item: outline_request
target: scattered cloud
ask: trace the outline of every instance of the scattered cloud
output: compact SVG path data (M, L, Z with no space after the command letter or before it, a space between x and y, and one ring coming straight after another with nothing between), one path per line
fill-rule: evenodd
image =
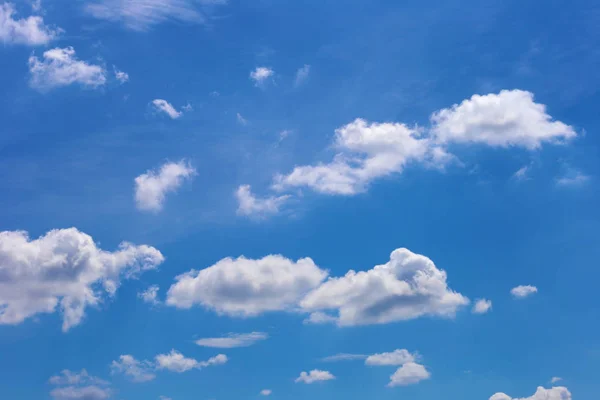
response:
M108 385L108 382L94 376L89 375L86 369L83 369L79 372L73 372L69 370L64 370L58 375L53 376L49 379L49 383L53 385L78 385L89 384L104 385Z
M497 393L490 397L489 400L571 400L572 398L571 394L566 387L554 387L550 389L546 389L542 387L538 387L534 395L529 397L523 398L513 398L504 393Z
M139 383L153 380L156 376L154 372L154 365L148 361L139 361L130 355L121 355L118 361L112 361L111 368L112 374L121 373L125 375L133 381Z
M138 293L138 297L142 299L144 302L152 305L156 305L160 304L160 302L157 297L158 295L159 290L159 286L157 285L150 285L145 291Z
M162 165L158 171L154 170L150 170L143 174L135 178L135 197L136 205L139 210L157 212L163 209L165 198L167 193L175 192L183 183L186 179L190 179L196 174L196 170L184 160L177 162L168 162Z
M521 299L521 298L525 298L538 292L538 291L537 287L529 285L521 285L511 289L511 295L516 298Z
M193 110L193 108L191 104L189 103L188 103L182 107L182 110L186 112L194 111Z
M16 11L13 4L9 3L0 4L0 40L5 44L19 44L32 46L45 45L57 38L62 30L51 28L44 24L43 16L30 16L26 18L19 19L15 19Z
M65 48L55 48L44 52L41 61L37 56L33 55L29 57L30 86L41 91L45 91L60 87L68 86L72 84L78 84L86 88L97 88L106 84L106 76L107 72L103 66L87 63L76 58L74 47L67 47Z
M585 174L578 170L567 166L563 174L556 179L556 185L560 187L575 187L580 186L586 183L590 180L590 176Z
M248 124L248 121L239 113L236 114L236 119L239 124L244 126Z
M320 360L326 362L350 361L355 360L362 360L366 359L369 355L358 354L344 353L340 353L335 355L326 357Z
M61 387L53 389L50 394L54 400L104 400L111 397L111 389L100 387L93 385L80 387L74 386Z
M559 121L553 121L551 116L547 114L545 105L534 102L534 95L530 92L519 90L503 90L497 94L475 95L459 104L435 112L431 117L433 134L437 140L443 143L479 143L494 147L521 147L531 150L538 149L544 142L553 143L562 143L576 137L576 133L572 127Z
M300 303L301 308L306 311L332 311L338 325L343 326L374 324L380 324L417 318L426 315L446 317L453 317L459 308L468 304L469 300L462 295L448 288L446 272L437 268L429 258L412 252L404 248L393 250L389 260L386 264L375 266L372 270L355 272L351 270L343 277L332 277L304 297Z
M284 140L291 134L292 134L292 131L287 129L282 131L279 134L279 140L280 142Z
M238 201L238 207L237 211L238 215L253 217L265 217L271 215L279 214L281 206L291 197L288 195L276 196L272 196L264 198L257 198L251 191L250 185L240 185L235 194Z
M460 104L432 113L429 128L408 125L397 122L370 122L359 118L348 124L336 129L332 148L337 152L331 161L308 165L296 166L289 174L275 174L273 189L280 191L300 187L307 187L322 194L350 196L366 191L370 183L381 178L400 173L409 165L414 165L441 170L453 163L460 164L457 158L449 152L450 146L458 144L479 144L495 147L520 147L530 150L538 149L544 143L563 144L577 136L575 130L562 122L553 120L546 112L546 105L535 103L532 93L520 90L503 91L497 94L475 95Z
M492 303L490 300L482 299L477 299L472 309L472 312L476 314L484 314L491 310L492 308Z
M529 176L531 165L527 165L522 167L514 173L512 177L516 180L518 181L522 181L530 179Z
M168 290L166 303L171 306L186 309L198 304L222 314L233 316L255 316L268 311L283 311L296 307L300 298L323 281L329 273L319 268L309 257L294 261L279 255L270 255L260 259L234 258L224 258L213 265L200 271L194 270L176 277L176 281Z
M123 84L129 81L129 74L118 69L114 66L113 65L113 69L115 77L119 83Z
M32 0L31 3L31 5L32 11L36 12L40 12L42 9L42 0Z
M172 119L176 119L180 118L183 114L183 112L177 111L172 104L163 99L153 99L152 104L156 110L163 113L167 115Z
M272 390L268 389L265 389L261 390L260 394L264 396L268 396L272 394Z
M88 3L85 7L86 12L95 18L115 22L121 23L128 29L138 31L146 31L155 25L169 21L175 21L189 23L202 23L206 22L211 6L227 3L225 0L204 0L200 1L192 0L95 0Z
M305 64L305 65L297 70L295 78L295 86L297 87L306 82L309 76L310 72L311 66L307 64Z
M410 385L418 383L423 380L426 380L430 378L430 374L423 365L418 364L413 362L408 362L398 369L394 374L390 376L390 381L388 384L389 387L402 386Z
M172 400L172 398L162 395L160 397L159 395L159 400Z
M260 341L266 340L269 336L263 332L250 332L252 333L240 334L232 333L224 337L214 338L204 338L196 340L195 343L200 346L215 348L229 348L248 347Z
M115 294L123 278L131 278L143 271L154 269L165 260L163 256L156 248L145 245L137 246L124 241L115 252L110 252L98 248L92 237L74 228L53 230L32 241L26 231L0 231L0 259L2 263L0 270L0 324L19 324L25 320L41 313L54 313L58 307L63 317L62 330L66 331L82 322L87 306L98 306L107 295L111 296Z
M180 353L173 349L170 353L166 354L160 354L156 356L156 369L166 369L173 372L181 373L196 368L198 368L200 363L196 360L191 358L187 358Z
M311 383L326 381L335 379L335 376L328 371L324 371L315 369L308 373L303 370L300 375L295 381L296 383L300 383L313 384Z
M562 379L561 377L552 377L551 382L552 384L553 382L553 384L558 382L563 380Z
M271 68L265 67L258 67L250 73L250 78L254 81L256 86L263 87L269 79L273 77L274 72Z
M408 350L402 349L398 349L393 352L389 353L380 353L372 355L366 358L365 364L371 366L396 366L403 365L409 363L414 362L417 357L409 352Z

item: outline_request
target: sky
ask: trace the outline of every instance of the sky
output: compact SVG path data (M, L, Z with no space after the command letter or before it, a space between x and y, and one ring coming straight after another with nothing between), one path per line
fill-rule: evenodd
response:
M600 5L590 0L531 2L514 1L270 0L0 0L0 398L19 400L130 400L345 399L582 400L599 398L600 321L597 283L600 279L600 184Z

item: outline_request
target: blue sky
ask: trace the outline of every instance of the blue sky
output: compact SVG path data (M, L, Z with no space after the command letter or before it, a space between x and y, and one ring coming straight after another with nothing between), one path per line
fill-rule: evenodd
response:
M0 256L0 398L13 399L84 400L173 399L362 399L567 400L599 397L600 329L597 295L600 217L599 201L600 7L590 0L533 2L505 1L414 1L134 0L20 1L0 2Z

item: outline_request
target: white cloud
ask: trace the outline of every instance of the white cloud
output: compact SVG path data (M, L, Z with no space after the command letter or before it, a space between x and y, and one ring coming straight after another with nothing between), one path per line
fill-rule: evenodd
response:
M157 298L157 297L159 290L159 286L157 285L150 285L145 291L138 293L138 297L142 299L144 302L152 305L156 305L160 304L160 302Z
M79 373L68 370L64 370L58 375L53 376L49 379L49 383L55 385L78 385L89 384L104 385L108 385L108 382L96 377L89 375L85 369L82 369Z
M250 78L254 81L256 86L263 86L267 81L270 78L274 75L274 71L270 68L266 67L258 67L253 71L251 71L250 76Z
M318 312L314 312L310 313L308 318L304 319L303 323L306 324L317 324L334 323L337 321L336 317L332 316L320 311L316 311Z
M513 174L513 178L516 180L521 181L529 179L529 173L531 168L530 164L522 167Z
M16 12L13 4L9 3L0 4L0 40L6 44L21 44L34 46L47 44L58 36L61 30L51 28L45 25L42 16L31 16L21 19L14 19Z
M349 361L356 360L363 360L367 358L368 357L367 355L359 354L344 353L340 353L335 355L326 357L320 361L327 362Z
M482 299L477 299L472 309L472 312L476 314L484 314L491 310L492 308L492 303L490 300Z
M159 400L172 400L171 398L163 395L160 395L159 398Z
M154 365L148 361L139 361L130 355L121 355L118 361L112 361L111 368L112 373L123 373L134 382L146 382L154 379L156 376L154 372Z
M272 390L268 389L265 389L261 390L260 394L264 396L268 396L272 394Z
M248 347L260 341L266 340L268 338L268 334L261 332L253 332L245 334L230 334L225 337L215 338L204 338L196 340L195 343L200 346L215 348L227 348Z
M193 106L189 103L188 103L182 107L182 110L186 112L190 112L193 111Z
M574 169L570 167L567 167L564 173L556 179L557 186L562 187L573 187L580 186L586 183L590 180L590 176L586 175L582 172L578 170Z
M180 118L183 114L182 112L176 110L170 103L163 99L153 99L152 103L156 110L161 112L167 115L172 119L176 119Z
M31 0L31 5L32 11L36 12L40 12L42 9L42 0Z
M521 285L511 289L511 293L513 297L518 298L524 298L534 294L538 292L538 291L537 287L529 285Z
M295 78L295 86L299 86L307 80L309 76L311 66L307 64L297 70Z
M562 378L560 377L552 377L551 382L552 383L556 383L562 380Z
M119 286L122 278L130 278L142 271L154 269L163 262L164 256L156 249L146 245L136 246L124 241L115 252L104 251L98 248L92 237L73 228L50 231L37 239L31 240L25 231L8 231L0 232L0 324L17 324L40 313L53 313L59 308L63 317L62 331L67 331L81 322L85 315L86 307L99 305L106 295L113 295Z
M196 170L183 160L176 163L169 162L162 165L158 171L154 170L150 170L143 174L135 178L135 199L137 207L139 210L156 212L162 210L167 193L175 192L183 183L184 179L189 179L196 174Z
M545 105L534 102L534 97L532 93L520 90L504 90L497 94L475 95L460 104L456 104L449 108L435 112L431 118L433 135L442 143L454 142L459 143L479 143L494 147L505 147L514 146L523 147L531 150L539 148L544 142L553 143L561 143L576 137L576 133L573 128L559 121L553 121L551 116L547 114Z
M546 389L542 387L538 387L534 395L529 397L523 398L513 398L503 393L497 393L491 396L489 400L571 400L572 396L568 389L565 387L554 387L550 389Z
M251 190L250 185L240 185L235 194L239 204L237 211L238 215L253 217L265 217L269 215L279 214L281 206L291 197L289 195L275 196L260 198L255 197Z
M306 311L334 311L337 324L343 326L386 323L417 318L426 315L446 317L453 317L459 308L468 304L470 300L448 288L446 272L437 268L429 258L412 252L404 248L392 251L389 263L376 266L372 270L355 272L351 270L343 277L329 279L302 299L300 306Z
M121 84L123 84L129 81L129 74L125 72L120 70L113 66L115 77Z
M240 125L244 125L244 126L248 124L248 121L239 113L237 113L236 116L237 121Z
M54 400L104 400L111 397L111 393L110 389L96 386L94 385L80 387L74 386L61 387L53 389L50 393Z
M412 162L419 163L433 167L441 168L453 160L451 156L423 135L420 129L412 128L400 123L370 123L362 119L356 120L336 130L334 146L339 152L330 163L295 167L289 175L276 175L273 187L277 190L305 186L322 193L340 195L352 195L365 191L371 181L402 171L405 166Z
M408 351L404 349L398 349L393 352L373 354L365 359L365 364L371 366L397 366L406 364L414 362L417 357Z
M328 371L324 371L315 369L308 373L303 370L300 375L295 381L297 383L302 383L311 384L315 382L326 381L335 379L334 375L333 375Z
M199 362L196 360L191 358L187 358L180 353L173 349L170 353L166 354L160 354L156 356L156 369L165 369L169 370L173 372L181 373L199 367Z
M423 365L418 364L413 362L408 362L398 369L394 374L390 376L390 381L388 384L389 387L402 386L411 385L430 378L430 374Z
M235 258L226 258L207 268L199 271L194 270L176 277L176 281L170 288L167 294L167 304L180 308L189 308L196 304L200 304L221 314L236 316L254 316L265 312L288 310L294 308L303 295L320 284L327 277L327 272L321 269L309 258L300 259L295 262L280 255L271 255L255 260L243 257Z
M460 163L456 157L449 152L449 146L457 144L477 143L495 147L519 146L529 150L537 149L544 143L561 144L578 136L573 128L559 121L555 121L547 114L545 105L533 102L533 93L519 90L505 91L496 94L475 95L460 104L432 113L430 128L410 127L400 122L369 122L360 118L337 129L332 147L337 152L331 161L307 165L296 166L289 174L275 174L273 188L279 191L297 187L307 187L317 192L333 195L353 195L366 191L371 182L403 171L409 164L442 170L451 163ZM526 174L524 169L520 174Z
M77 83L86 88L95 88L102 86L106 83L106 72L105 68L99 65L89 64L76 58L74 47L68 47L64 48L55 48L44 52L42 60L33 55L29 57L30 86L39 90L49 90L54 88L66 86Z
M189 23L202 23L206 21L206 17L207 10L199 6L207 6L227 3L225 0L203 0L199 1L193 0L95 0L84 8L89 14L96 18L110 21L123 23L126 28L138 31L145 31L149 29L154 25L171 20Z

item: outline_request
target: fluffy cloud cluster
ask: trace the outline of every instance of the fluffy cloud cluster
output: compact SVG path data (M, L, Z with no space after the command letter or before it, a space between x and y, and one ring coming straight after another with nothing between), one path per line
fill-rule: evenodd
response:
M189 179L196 174L196 170L183 160L176 163L170 162L163 164L158 171L150 170L143 174L135 178L135 199L138 210L158 212L162 209L165 199L167 193L174 192L183 184L184 180Z
M260 259L254 260L241 257L236 259L226 258L207 268L200 271L193 270L177 277L175 282L168 291L166 304L180 308L189 308L196 304L200 304L221 314L237 316L254 316L269 311L282 311L294 308L302 296L319 285L327 277L327 272L321 269L308 257L295 262L279 255L270 255Z
M92 237L74 228L52 230L37 239L31 240L25 231L8 231L0 232L0 324L18 324L29 318L41 313L52 313L59 309L63 317L63 332L82 322L87 307L98 305L106 295L114 295L120 284L121 279L134 277L140 272L156 268L164 259L163 255L155 248L145 245L138 246L125 242L114 252L105 251L97 247Z
M511 295L516 298L520 299L525 298L538 292L538 291L537 287L529 285L521 285L511 289Z
M568 389L565 387L554 387L550 389L546 389L542 387L538 387L534 395L529 397L523 398L513 398L503 393L497 393L491 396L489 400L571 400L572 396Z
M266 67L257 67L255 70L251 71L250 76L251 79L255 82L256 86L261 86L265 84L269 78L270 78L274 75L274 71L270 68Z
M132 355L121 355L119 359L112 362L111 367L113 373L121 373L127 376L134 382L142 382L149 381L155 378L155 371L160 370L167 370L172 372L181 373L194 369L199 369L215 365L220 365L225 364L228 360L226 355L220 354L205 361L198 361L192 358L185 357L183 354L173 349L169 353L156 355L153 362L146 360L142 361L136 360Z
M295 382L298 383L313 384L311 383L326 381L335 379L335 376L328 371L319 370L315 369L308 372L303 371L298 378L296 378Z
M237 211L239 215L254 217L263 217L279 213L281 206L291 197L287 195L279 196L272 196L264 198L257 198L251 191L251 187L248 185L241 185L236 192L236 196L239 205Z
M21 44L33 46L47 44L58 36L61 30L51 28L45 25L42 16L30 16L26 18L18 19L14 18L16 11L13 4L9 3L0 4L0 39L6 44Z
M126 28L139 31L143 31L147 30L154 25L170 20L181 21L191 23L200 23L204 22L206 18L205 14L200 6L207 6L226 3L226 0L114 0L95 0L87 5L85 9L91 15L96 18L110 21L123 23Z
M309 258L301 259L295 262L280 255L272 255L256 260L241 257L236 259L226 258L207 268L199 271L193 270L178 277L167 293L167 304L180 308L189 308L196 304L212 309L219 313L234 316L253 316L270 311L298 311L311 313L309 322L334 322L341 326L385 323L410 319L426 315L448 317L453 317L459 308L470 303L467 298L449 288L445 271L439 270L429 258L413 253L406 249L397 249L392 254L389 262L367 271L350 271L343 277L326 279L328 272L320 268Z
M176 119L180 118L183 114L183 112L177 111L173 105L167 101L163 99L154 99L152 102L153 107L158 111L164 113L172 119Z
M67 47L65 48L55 48L44 52L42 60L33 54L29 59L30 85L39 90L48 90L73 84L78 84L87 88L96 88L105 84L107 72L103 66L87 63L77 58L73 47Z
M67 370L62 370L61 375L53 376L49 381L50 384L60 386L53 389L50 394L54 400L103 400L107 399L112 395L111 391L108 387L108 382L96 377L89 375L84 368L82 371L78 373Z
M492 306L492 304L491 300L483 299L477 299L473 307L472 312L475 314L484 314L491 310Z
M423 365L412 362L408 362L410 363L403 364L395 373L390 376L390 381L388 384L389 387L402 386L411 385L430 378L430 374Z
M479 144L494 147L519 147L531 150L539 148L544 143L560 144L576 137L576 132L571 126L559 121L555 121L547 114L545 105L536 103L532 93L520 90L504 90L497 94L475 95L459 104L433 113L429 128L410 127L404 124L389 122L379 123L358 119L336 130L333 146L337 153L331 161L312 165L297 166L289 174L276 174L273 185L274 190L281 191L297 187L307 187L317 192L335 195L352 195L365 191L370 183L377 179L402 172L407 165L419 165L429 168L442 169L456 159L448 150L452 144Z
M158 299L159 286L157 285L152 285L142 292L138 293L138 297L144 301L144 302L153 305L157 305L161 303Z
M204 338L196 340L195 343L200 346L215 348L228 348L249 347L257 342L265 340L268 338L268 334L261 332L253 332L245 334L230 334L224 337L214 338Z

